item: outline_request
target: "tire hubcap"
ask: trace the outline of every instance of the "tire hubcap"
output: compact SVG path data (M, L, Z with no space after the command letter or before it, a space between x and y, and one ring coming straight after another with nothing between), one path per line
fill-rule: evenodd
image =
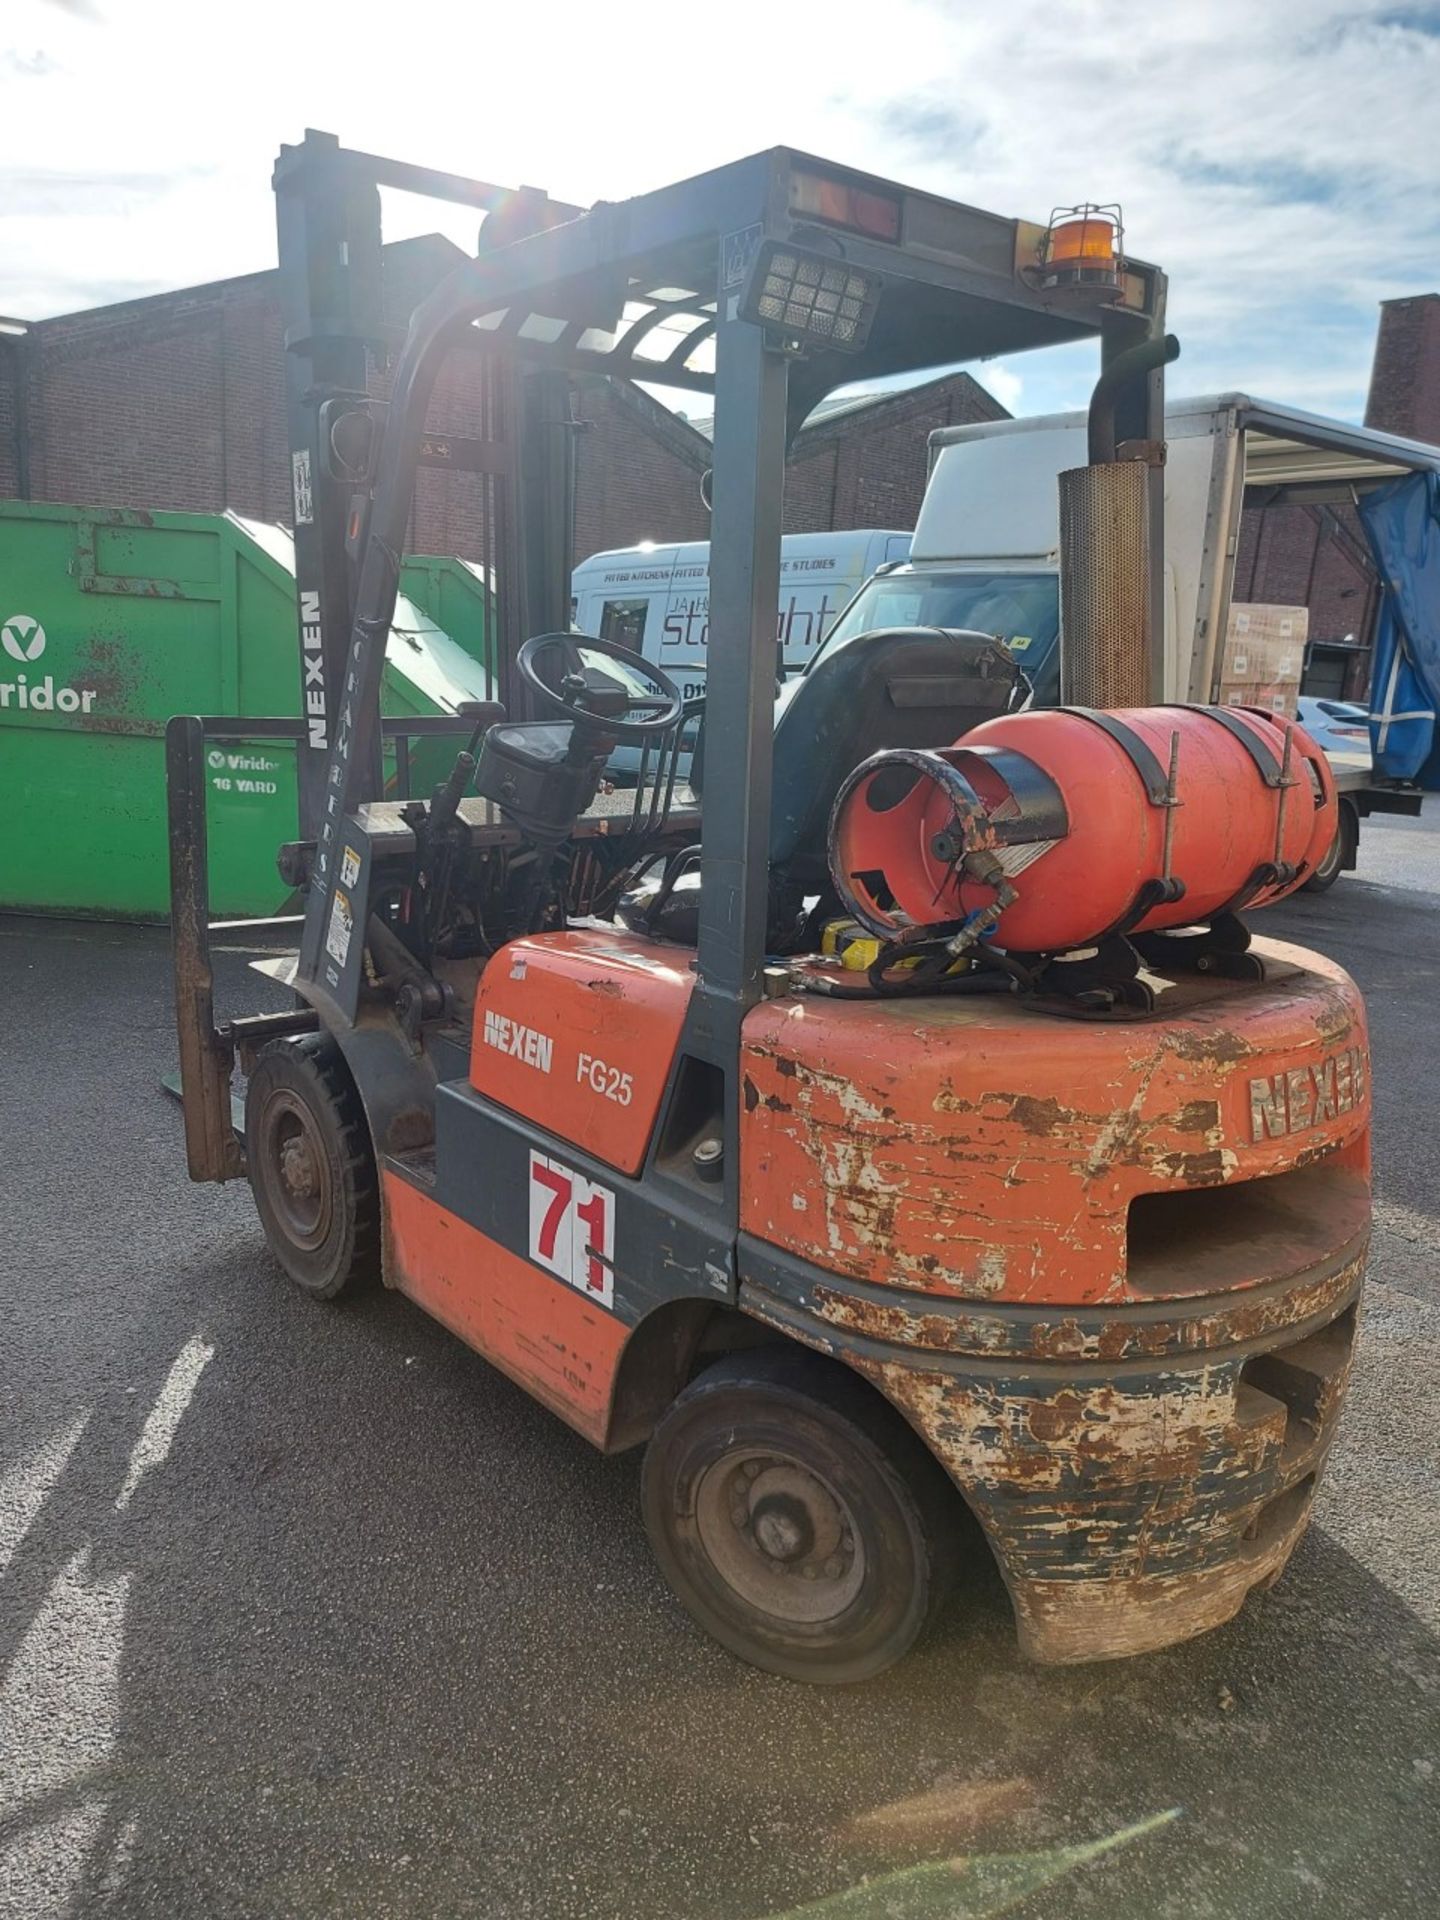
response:
M280 1151L280 1170L282 1179L292 1198L298 1200L313 1197L317 1190L318 1179L310 1143L303 1135L296 1135L284 1141Z
M833 1619L853 1602L864 1578L864 1553L849 1509L826 1480L798 1462L760 1453L729 1454L708 1468L696 1489L696 1527L710 1563L725 1585L750 1606L794 1623L817 1623Z
M329 1162L309 1109L286 1090L278 1090L268 1102L264 1116L263 1148L271 1200L287 1235L298 1247L309 1248L322 1244L329 1230L332 1207Z

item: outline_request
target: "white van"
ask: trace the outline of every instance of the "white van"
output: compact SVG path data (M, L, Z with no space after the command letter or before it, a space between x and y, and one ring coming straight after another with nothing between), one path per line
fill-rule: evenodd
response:
M1038 705L1059 700L1059 472L1087 461L1087 415L1075 412L936 429L929 437L930 470L907 566L870 583L833 632L832 647L876 627L912 624L971 627L1004 636L1033 683ZM1166 406L1164 699L1203 702L1218 698L1242 506L1277 496L1327 506L1409 471L1440 467L1437 449L1233 393L1171 400Z
M572 627L631 648L672 676L687 700L704 696L709 599L709 542L694 542L668 546L642 546L597 554L581 563L572 574ZM788 535L782 541L777 641L787 674L802 671L860 586L881 568L907 558L912 535L894 530L858 530Z

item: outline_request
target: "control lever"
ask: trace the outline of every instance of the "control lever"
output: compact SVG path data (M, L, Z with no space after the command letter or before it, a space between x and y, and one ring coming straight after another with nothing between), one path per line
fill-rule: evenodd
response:
M453 830L460 803L478 764L473 753L463 750L458 753L446 781L435 786L428 807L417 798L404 803L400 811L416 840L414 906L408 911L417 953L391 934L386 971L398 978L396 1009L402 1011L402 1027L413 1036L421 1019L436 1017L443 1007L443 993L420 954L431 955L434 937L442 924L449 891L453 858L464 835ZM415 971L415 978L405 978L400 954L406 954ZM377 937L383 946L387 930L380 922Z
M429 809L428 826L432 834L448 825L456 816L460 802L475 770L476 760L472 753L462 750L457 756L447 780L435 788Z

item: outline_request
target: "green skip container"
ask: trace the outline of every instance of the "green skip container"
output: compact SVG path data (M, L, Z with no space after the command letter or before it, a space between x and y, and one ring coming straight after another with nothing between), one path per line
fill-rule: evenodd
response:
M198 515L0 501L0 909L156 921L168 916L169 891L163 734L174 713L297 717L300 683L292 539L286 530L230 515ZM445 715L490 696L484 589L478 570L461 561L419 555L405 561L405 586L389 640L381 710L402 717ZM208 744L208 823L212 910L221 915L264 915L279 911L289 898L275 868L276 850L297 833L294 745L258 737ZM410 788L423 793L446 775L463 738L415 741L410 756ZM425 607L450 609L460 638L446 631ZM394 751L387 744L387 780L394 791Z

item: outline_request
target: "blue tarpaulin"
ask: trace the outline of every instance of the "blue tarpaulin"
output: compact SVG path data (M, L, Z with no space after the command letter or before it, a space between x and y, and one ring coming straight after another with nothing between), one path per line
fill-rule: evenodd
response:
M1440 742L1435 718L1440 707L1440 473L1421 472L1394 481L1361 499L1359 510L1380 575L1381 597L1373 657L1370 726L1375 771L1386 778L1412 780L1428 790L1440 790Z

